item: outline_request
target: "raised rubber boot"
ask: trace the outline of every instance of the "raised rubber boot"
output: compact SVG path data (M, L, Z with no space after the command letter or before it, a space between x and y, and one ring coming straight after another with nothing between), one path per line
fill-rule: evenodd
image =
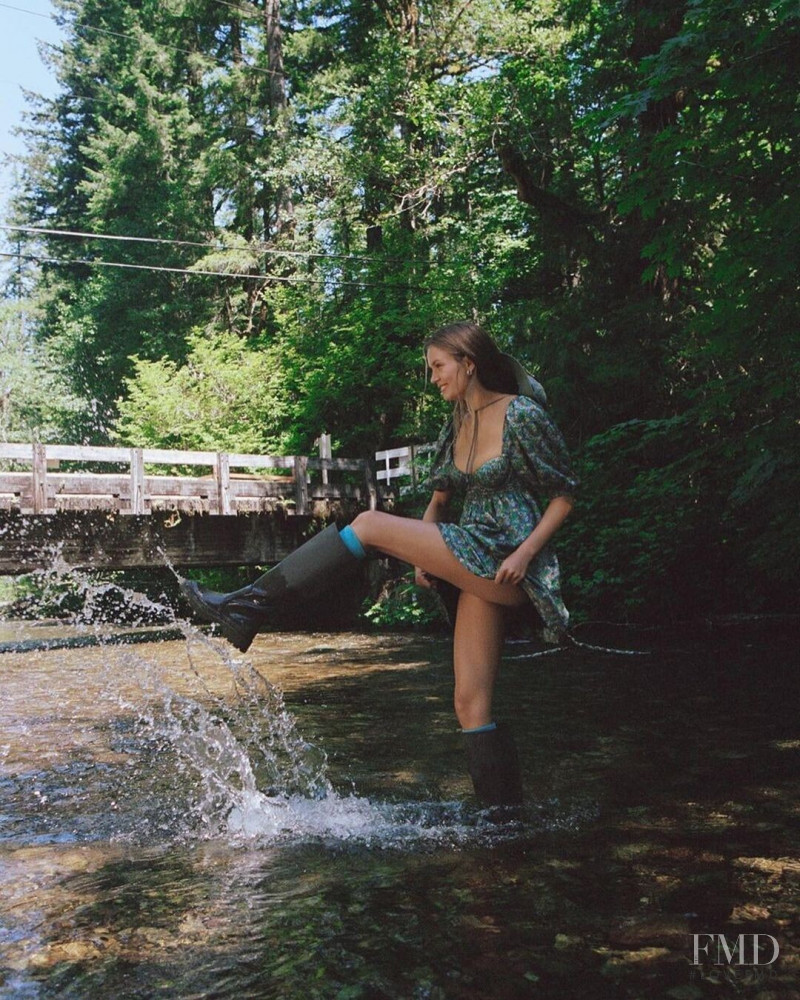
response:
M512 734L504 725L498 724L495 728L464 732L468 770L480 805L491 810L490 817L499 820L519 818L523 799L523 790L517 748Z
M246 652L258 632L270 618L269 610L278 605L308 600L341 580L343 574L355 568L361 559L342 541L336 525L330 525L294 551L277 565L248 586L229 593L219 593L204 588L192 581L183 580L180 588L184 596L197 614L202 618L220 625L223 636L241 652Z

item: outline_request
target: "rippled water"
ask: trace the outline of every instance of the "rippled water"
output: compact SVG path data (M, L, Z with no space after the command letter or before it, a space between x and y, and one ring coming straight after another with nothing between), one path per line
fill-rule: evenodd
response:
M523 823L495 827L475 809L452 714L449 645L445 637L283 633L260 636L246 657L186 626L182 638L124 646L108 644L109 626L6 625L0 641L28 641L23 652L0 655L0 936L0 995L12 997L157 997L374 998L673 997L793 995L800 879L796 643L791 635L729 627L710 636L662 640L647 659L575 651L538 659L526 643L510 644L500 686L498 711L518 732L528 800ZM698 929L741 933L743 927L778 935L781 961L771 970L719 970L690 964L690 934ZM85 638L88 631L99 645L32 650L30 640ZM627 632L611 639L651 640Z

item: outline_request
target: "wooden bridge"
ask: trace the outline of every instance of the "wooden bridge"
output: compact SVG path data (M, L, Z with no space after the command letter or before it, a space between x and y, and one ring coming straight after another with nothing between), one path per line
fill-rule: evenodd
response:
M407 475L416 484L419 453L427 449L410 446L376 453L374 459L332 458L329 434L322 434L317 456L280 456L160 449L31 444L0 444L0 493L0 574L19 574L59 562L70 567L126 568L170 564L177 567L274 563L290 552L312 528L310 522L350 518L361 509L372 509L395 498L395 481Z

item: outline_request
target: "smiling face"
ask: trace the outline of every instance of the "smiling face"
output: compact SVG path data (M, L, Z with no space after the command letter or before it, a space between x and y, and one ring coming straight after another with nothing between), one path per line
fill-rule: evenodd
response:
M457 357L447 351L435 346L430 346L427 351L427 362L431 372L431 381L436 385L444 399L450 402L454 402L463 397L470 382L467 370L475 364L468 359Z

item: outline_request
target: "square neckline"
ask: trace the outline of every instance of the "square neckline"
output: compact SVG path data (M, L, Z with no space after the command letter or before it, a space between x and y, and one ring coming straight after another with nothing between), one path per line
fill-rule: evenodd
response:
M505 456L506 448L506 437L508 425L508 412L512 405L520 398L519 393L511 396L504 411L501 435L501 449L500 453L482 462L481 465L469 472L467 472L458 467L455 460L455 438L451 438L451 459L453 468L462 476L466 477L470 477L474 476L490 463Z

